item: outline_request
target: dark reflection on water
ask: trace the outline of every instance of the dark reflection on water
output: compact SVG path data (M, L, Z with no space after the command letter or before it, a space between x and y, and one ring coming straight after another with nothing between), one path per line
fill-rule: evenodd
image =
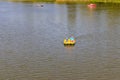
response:
M67 11L68 13L67 18L67 22L68 32L69 36L76 36L74 35L76 32L76 5L75 4L73 5L67 5Z
M84 4L44 4L44 7L36 6L36 4L28 3L21 3L1 2L0 5L0 62L0 79L3 80L119 80L120 76L120 20L119 5L97 4L97 9L90 9ZM77 42L76 42L75 46L64 46L62 42L65 37L71 36L71 34L75 36Z

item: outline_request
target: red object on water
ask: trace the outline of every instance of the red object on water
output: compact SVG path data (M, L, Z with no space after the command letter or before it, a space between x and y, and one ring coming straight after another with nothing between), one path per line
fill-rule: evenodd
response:
M96 8L96 4L89 4L88 7L91 8Z

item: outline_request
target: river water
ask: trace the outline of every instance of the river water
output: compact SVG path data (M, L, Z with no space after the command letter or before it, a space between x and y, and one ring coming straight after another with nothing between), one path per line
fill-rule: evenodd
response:
M119 80L120 78L120 10L120 6L116 4L97 4L97 6L94 10L87 7L87 4L62 4L44 3L42 7L35 3L20 3L4 2L0 2L0 80ZM76 42L75 46L63 46L63 39L70 36L74 36L76 38Z

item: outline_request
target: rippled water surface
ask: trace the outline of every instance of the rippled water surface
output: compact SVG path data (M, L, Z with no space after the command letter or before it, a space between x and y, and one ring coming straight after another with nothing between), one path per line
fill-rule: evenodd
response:
M4 2L0 2L0 80L119 80L120 78L120 10L120 6L116 5L108 4L97 4L96 9L92 9L88 8L86 4L51 4L53 3L42 4L45 6L41 7L40 5L31 3L20 3ZM76 40L75 46L64 46L62 42L64 38L71 36L75 36Z

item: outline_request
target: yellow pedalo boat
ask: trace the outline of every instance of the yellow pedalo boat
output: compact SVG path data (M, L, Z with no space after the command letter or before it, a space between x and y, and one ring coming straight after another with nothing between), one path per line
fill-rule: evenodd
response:
M64 44L65 45L75 45L76 41L72 36L71 38L66 39L65 38L63 42Z

